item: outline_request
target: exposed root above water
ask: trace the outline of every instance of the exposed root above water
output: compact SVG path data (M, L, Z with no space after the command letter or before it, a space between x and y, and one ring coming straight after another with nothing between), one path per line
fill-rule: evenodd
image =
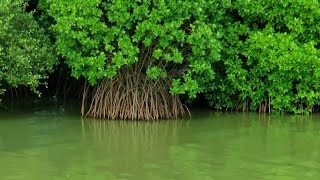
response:
M95 118L120 119L137 120L147 120L170 119L175 119L184 116L187 109L185 105L180 100L179 96L172 96L169 92L170 84L167 82L161 79L154 80L141 73L137 73L132 69L125 69L112 80L108 79L101 80L93 91L90 101L86 101L89 94L86 87L84 91L82 115ZM83 113L87 106L88 110L87 113Z

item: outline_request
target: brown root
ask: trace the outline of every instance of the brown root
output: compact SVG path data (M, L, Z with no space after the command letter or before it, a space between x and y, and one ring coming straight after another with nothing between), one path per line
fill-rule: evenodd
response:
M170 83L162 79L158 79L156 80L148 78L145 74L135 72L134 68L123 68L114 79L105 79L101 80L91 94L93 95L90 99L90 101L86 101L88 94L87 89L83 88L87 91L83 93L82 112L83 116L86 116L96 118L118 119L137 120L147 120L170 119L175 119L184 116L187 108L184 105L180 100L179 96L172 96L169 92ZM84 115L84 108L89 104L87 113Z

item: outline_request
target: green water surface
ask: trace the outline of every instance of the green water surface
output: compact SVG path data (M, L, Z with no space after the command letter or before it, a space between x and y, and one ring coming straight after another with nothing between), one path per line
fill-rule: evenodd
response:
M251 179L280 180L298 179L296 180L320 179L320 124L319 115L307 116L300 116L260 115L253 113L221 113L205 111L197 111L193 113L192 119L154 122L106 121L82 119L79 117L78 110L70 112L61 107L47 108L42 107L25 110L8 111L0 113L0 180L61 180L65 179L78 180L105 180L112 179L155 180L159 179L204 180L216 179L221 180L247 180Z

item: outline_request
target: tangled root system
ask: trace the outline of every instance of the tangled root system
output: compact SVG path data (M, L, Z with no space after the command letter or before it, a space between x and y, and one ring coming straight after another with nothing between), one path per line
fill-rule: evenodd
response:
M175 119L184 116L186 111L189 111L180 100L179 96L169 94L170 83L162 79L154 79L148 78L144 73L137 73L131 68L125 68L115 78L111 79L104 79L99 82L95 89L90 94L93 95L89 98L88 97L87 87L84 91L82 115L95 118L119 119L136 120L147 120L170 119ZM87 113L84 113L84 109L88 109ZM89 101L85 100L89 99Z

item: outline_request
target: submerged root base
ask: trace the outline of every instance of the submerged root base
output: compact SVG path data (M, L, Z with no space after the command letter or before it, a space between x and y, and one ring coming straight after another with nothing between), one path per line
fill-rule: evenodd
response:
M180 100L179 96L173 96L169 94L169 84L162 80L153 80L140 74L133 74L134 71L130 72L127 71L119 74L113 79L105 79L100 82L93 92L88 112L85 116L89 117L98 118L116 119L141 120L175 119L184 116L187 109Z

